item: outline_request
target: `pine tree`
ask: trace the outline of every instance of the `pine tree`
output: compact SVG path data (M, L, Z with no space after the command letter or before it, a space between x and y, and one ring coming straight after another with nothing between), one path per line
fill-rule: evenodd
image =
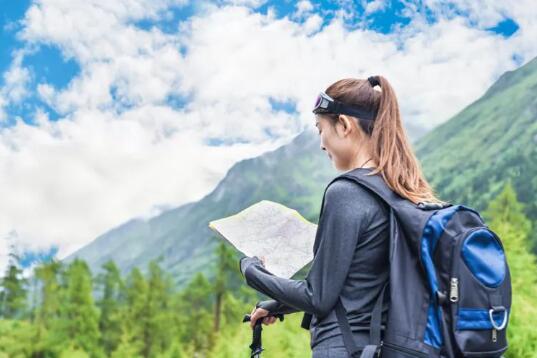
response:
M108 356L117 348L120 341L122 333L121 322L121 306L124 302L122 295L124 291L124 285L119 270L113 261L109 261L102 266L104 272L99 276L98 280L102 289L101 299L97 302L100 309L100 314L99 327L101 335L101 345Z
M202 273L198 272L183 291L179 295L178 305L177 310L182 328L181 333L181 341L187 343L196 355L202 354L208 350L212 341L213 327L211 310L212 302L211 298L212 288L210 283Z
M68 338L62 334L61 324L62 300L63 290L59 279L63 268L61 262L53 260L47 263L43 263L34 270L35 276L38 281L40 289L40 301L36 309L35 325L36 327L36 335L34 341L34 356L39 357L45 355L53 354L55 348Z
M172 285L170 279L162 270L158 265L156 261L150 261L149 266L148 288L146 317L147 327L146 342L144 356L149 357L154 357L164 352L171 346L172 338L172 313L170 309L171 293Z
M19 264L19 258L15 253L11 252L9 255L10 258L6 273L1 282L0 301L0 317L8 319L21 319L26 313L26 300L27 294L26 290L27 280L22 277L22 270Z
M221 322L221 317L223 302L226 296L226 291L230 289L229 284L233 280L233 276L237 278L238 265L235 259L234 250L222 241L221 241L216 250L217 262L214 287L215 297L214 322L214 331L217 332L220 330Z
M111 353L110 358L140 358L144 357L140 354L143 348L143 342L139 341L135 341L131 331L127 327L125 324L122 324L122 332L119 343L115 350Z
M2 291L0 294L0 302L2 302L2 309L1 314L2 318L8 319L21 318L22 315L25 309L26 290L23 286L24 279L21 278L22 271L14 265L9 265L5 276L2 280Z
M126 290L126 306L123 315L123 340L127 340L124 346L128 344L134 343L137 355L146 356L142 354L147 351L145 344L148 340L149 332L147 317L147 307L148 285L144 277L138 268L134 268L130 273L127 279Z
M100 335L98 323L99 321L98 312L95 306L92 294L92 278L91 273L86 263L76 258L69 266L66 272L66 297L65 307L62 318L64 321L62 325L69 340L76 349L82 349L93 357L100 357L102 354L99 343Z
M531 230L531 222L524 216L523 206L517 199L515 190L509 181L501 193L490 203L488 209L483 213L489 221L489 225L498 235L501 239L503 244L510 270L512 286L512 309L509 320L508 333L509 348L505 357L529 358L537 355L537 332L534 327L537 322L537 265L535 256L531 254L528 240L528 236Z

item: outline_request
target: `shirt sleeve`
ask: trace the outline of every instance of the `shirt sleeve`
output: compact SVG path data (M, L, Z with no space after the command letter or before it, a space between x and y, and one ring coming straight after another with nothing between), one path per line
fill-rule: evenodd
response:
M271 300L262 301L258 303L259 307L261 307L267 310L271 313L282 314L289 314L297 312L299 312L299 310L293 307L289 306L286 305L275 300L271 299Z
M300 310L295 308L291 306L286 305L283 303L278 302L278 307L276 310L276 312L284 314L290 314L298 312L300 312Z
M247 258L241 261L241 269L248 285L285 305L292 307L298 310L314 314L318 317L323 317L329 313L335 305L345 282L359 237L367 221L370 206L361 204L360 198L371 195L366 189L346 179L334 181L325 192L324 204L315 239L317 248L310 270L304 280L295 280L278 277L268 271L257 258Z

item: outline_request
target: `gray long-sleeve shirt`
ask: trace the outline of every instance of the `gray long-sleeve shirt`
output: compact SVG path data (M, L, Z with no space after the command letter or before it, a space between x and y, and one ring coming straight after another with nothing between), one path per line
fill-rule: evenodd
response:
M347 179L342 179L334 182L326 189L324 203L317 231L313 250L314 256L311 268L304 280L295 280L278 277L267 271L261 262L257 257L245 257L240 261L241 270L249 286L280 302L282 310L288 313L303 311L313 314L310 328L312 348L321 341L341 334L335 312L335 305L340 295L353 333L368 329L372 310L377 296L388 279L389 271L389 232L388 209L382 201L363 187ZM389 302L386 302L383 311L383 322L385 322ZM354 170L370 170L368 167ZM366 344L365 338L359 344Z

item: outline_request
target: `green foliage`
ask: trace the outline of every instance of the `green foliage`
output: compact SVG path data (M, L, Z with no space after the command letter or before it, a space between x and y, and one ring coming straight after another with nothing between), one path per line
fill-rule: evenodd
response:
M174 343L167 353L161 356L164 358L185 358L187 357L183 351L178 343Z
M116 349L111 353L111 358L140 358L144 357L138 352L142 352L143 343L139 341L138 342L134 340L131 332L123 326L122 334L120 338L120 341Z
M83 350L75 348L72 346L62 351L59 357L62 358L90 358L90 355Z
M47 355L58 354L67 339L65 331L62 327L63 322L61 302L65 299L64 295L65 291L61 285L60 276L63 276L63 268L60 262L53 261L48 263L44 263L35 269L35 275L41 287L40 295L40 303L36 309L35 316L35 322L36 330L33 342L35 343L34 352L37 356L42 355Z
M52 327L52 322L59 317L61 310L61 305L62 295L59 278L62 268L61 263L53 260L52 262L43 264L35 269L35 275L41 283L41 301L37 310L37 322L48 328Z
M510 347L506 355L507 357L530 358L537 356L537 331L535 327L537 320L537 265L535 256L529 252L528 234L531 230L531 222L524 216L523 205L517 199L513 186L508 182L496 199L492 201L484 214L486 218L490 220L489 226L498 234L502 241L510 269L513 293L512 310L508 330L508 339Z
M92 276L87 264L83 261L76 259L70 265L65 272L66 292L65 297L66 301L62 315L63 321L61 326L64 330L64 334L74 349L87 351L93 357L100 357L102 354L99 343L100 337L98 312L95 306L92 294Z
M228 297L225 293L229 290L234 290L232 283L240 282L240 273L237 267L237 261L235 255L235 251L232 247L222 240L216 249L217 257L216 275L214 285L215 302L214 317L214 331L219 332L220 328L222 316L222 308L226 303Z
M22 358L29 357L33 351L32 339L35 333L35 327L26 321L18 320L0 320L0 358Z
M25 285L27 284L27 280L22 277L22 271L19 267L18 262L18 257L12 253L10 255L11 260L8 265L6 273L2 279L1 283L0 300L0 317L9 319L16 318L21 318L26 312L26 294Z
M126 295L127 303L123 318L123 333L122 340L124 347L135 344L137 348L136 352L141 355L145 347L145 338L148 334L146 314L146 305L148 293L148 286L144 277L138 268L134 268L131 272L127 280Z
M187 350L192 354L195 352L203 353L208 351L214 338L213 331L212 298L211 300L212 286L202 273L197 273L183 292L179 294L176 307L178 312L180 325L185 328L181 332L180 340L187 343Z
M104 273L99 276L98 281L102 288L102 296L98 303L100 310L99 328L101 333L101 341L100 343L103 348L105 353L109 355L116 349L120 342L122 332L121 329L121 307L124 303L125 299L122 295L125 289L119 270L113 261L109 261L103 265Z
M152 357L160 355L166 352L171 345L174 331L171 327L173 322L171 318L172 314L171 310L172 284L171 280L161 269L155 261L151 261L149 265L148 292L146 306L146 315L147 329L145 337L145 348L143 352L145 357Z

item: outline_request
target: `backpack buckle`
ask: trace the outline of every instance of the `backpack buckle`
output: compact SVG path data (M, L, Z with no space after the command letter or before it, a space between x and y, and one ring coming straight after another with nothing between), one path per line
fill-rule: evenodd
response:
M503 330L505 327L507 323L508 317L508 313L507 309L503 306L495 306L489 310L489 318L492 325L496 330ZM496 322L493 317L493 313L495 313L496 312L502 312L504 313L502 322L499 326Z

